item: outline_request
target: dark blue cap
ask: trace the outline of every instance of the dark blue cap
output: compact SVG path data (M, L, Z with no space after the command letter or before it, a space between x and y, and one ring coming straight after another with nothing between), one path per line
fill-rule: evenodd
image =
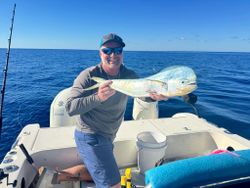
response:
M125 47L125 43L123 42L122 38L117 35L113 33L109 33L109 34L103 36L103 37L100 43L100 47L104 45L105 43L113 41L118 43L123 47Z

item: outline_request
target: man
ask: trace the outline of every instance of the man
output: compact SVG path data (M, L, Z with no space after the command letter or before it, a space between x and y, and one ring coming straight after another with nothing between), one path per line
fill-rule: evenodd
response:
M75 139L78 151L82 160L86 166L93 180L98 188L111 187L117 188L120 187L120 173L113 154L113 144L112 142L123 120L128 97L126 95L111 89L112 80L111 82L110 79L115 79L138 78L135 72L126 68L123 63L123 48L126 46L121 37L115 34L111 33L103 37L100 44L100 54L101 62L98 66L91 67L81 72L79 76L75 80L71 92L71 94L67 101L66 108L67 111L70 116L77 115L77 125L75 133ZM94 76L100 77L108 80L97 89L87 91L83 88L88 88L96 83L90 78ZM164 100L166 97L152 92L151 97L154 100Z

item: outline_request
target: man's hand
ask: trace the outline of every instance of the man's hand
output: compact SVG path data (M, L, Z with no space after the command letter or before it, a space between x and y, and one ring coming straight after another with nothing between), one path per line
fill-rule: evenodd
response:
M112 84L112 81L108 80L109 81L106 81L100 85L98 91L97 95L102 103L103 102L105 101L110 97L115 94L116 91L112 89L111 89L110 85Z
M164 96L165 95L154 93L156 92L151 92L150 95L150 97L154 100L158 101L165 100L165 101L168 100L168 97Z

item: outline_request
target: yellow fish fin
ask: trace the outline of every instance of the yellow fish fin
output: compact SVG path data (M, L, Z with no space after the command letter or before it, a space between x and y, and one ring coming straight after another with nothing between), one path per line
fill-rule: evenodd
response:
M94 89L99 87L100 85L100 83L98 83L94 85L87 88L84 88L83 91L86 91Z
M105 79L98 77L92 77L92 80L97 81L95 82L100 83L104 81L105 81Z
M105 79L98 77L92 77L91 79L95 81L96 82L98 83L94 85L84 89L82 90L86 91L91 90L99 87L102 82L106 80Z

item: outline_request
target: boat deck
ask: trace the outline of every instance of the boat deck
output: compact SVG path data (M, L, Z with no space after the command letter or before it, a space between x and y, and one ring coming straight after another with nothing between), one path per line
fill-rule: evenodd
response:
M77 181L66 181L58 183L56 179L57 179L57 173L53 170L48 169L44 169L41 174L37 183L36 188L79 188L94 188L96 187L94 183L93 182ZM136 167L133 167L132 170L132 184L139 188L145 187L144 179L144 175L142 175ZM120 174L124 174L125 173L125 169L121 169L120 172Z
M167 142L167 146L164 157L165 161L172 161L199 156L203 156L207 155L216 149L226 149L230 146L236 150L250 149L250 141L230 132L223 128L219 128L203 119L191 114L181 113L169 118L127 121L123 122L114 141L114 155L120 169L137 166L137 147L136 145L137 135L142 132L157 132L166 136ZM26 126L19 135L11 150L6 155L1 165L2 169L13 166L18 167L13 171L8 173L10 181L16 180L19 184L24 181L31 183L37 173L36 168L29 164L24 154L20 149L19 145L23 144L33 159L36 167L44 167L48 169L57 169L55 168L65 169L82 163L77 151L74 139L74 126L64 127L40 128L39 124L32 124ZM92 185L76 182L65 182L64 185L53 185L58 187L63 186L67 188L82 187L91 187ZM134 170L133 175L134 183L139 187L144 185L144 177L140 175L138 171ZM5 188L6 180L4 180L0 186Z

